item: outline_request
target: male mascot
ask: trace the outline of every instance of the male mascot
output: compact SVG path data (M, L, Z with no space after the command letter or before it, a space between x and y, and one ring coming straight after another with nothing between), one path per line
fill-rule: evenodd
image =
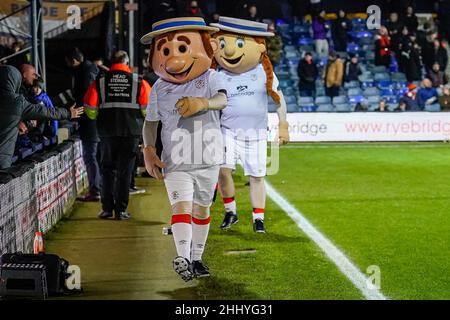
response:
M266 50L265 37L275 36L272 32L267 32L268 24L227 17L221 17L218 23L210 25L220 29L220 32L214 34L214 38L218 40L219 49L215 54L215 59L224 77L228 98L227 107L222 111L221 124L225 140L225 164L220 168L219 183L219 189L223 198L225 209L225 214L221 229L227 229L238 222L235 198L235 189L232 174L238 160L242 163L245 175L250 177L250 196L253 209L253 230L258 233L265 233L264 219L265 203L266 194L264 180L266 173L268 110L268 98L272 99L278 105L277 112L279 120L278 144L285 144L289 141L288 124L286 120L286 105L282 92L278 90L278 80L275 75Z
M202 256L210 227L210 208L219 173L220 166L223 162L223 142L220 126L220 112L227 104L226 89L220 74L210 68L214 54L218 49L218 41L210 37L210 33L217 32L217 28L207 26L202 18L187 17L163 20L154 24L150 33L141 38L141 43L150 45L149 66L160 78L154 85L151 92L143 133L145 146L144 155L146 170L155 178L164 180L172 210L172 231L178 256L173 261L174 270L187 282L196 277L208 277L210 273L202 261ZM163 146L162 162L157 156L155 146L158 121L162 123L161 137Z

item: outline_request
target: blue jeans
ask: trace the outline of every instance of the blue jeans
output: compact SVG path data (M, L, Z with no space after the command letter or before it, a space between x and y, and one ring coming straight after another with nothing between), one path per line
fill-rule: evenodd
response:
M99 167L97 159L98 142L91 140L82 140L83 154L83 158L86 168L88 178L89 186L89 193L96 195L99 195L100 191L101 179Z

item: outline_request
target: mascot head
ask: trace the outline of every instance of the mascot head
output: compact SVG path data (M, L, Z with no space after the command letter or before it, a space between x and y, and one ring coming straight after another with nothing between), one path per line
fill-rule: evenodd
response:
M202 18L198 18L186 17L163 20L155 23L152 27L152 31L141 38L141 43L146 44L150 44L149 65L152 70L161 78L166 81L178 84L182 84L196 78L204 73L210 68L214 54L218 49L218 44L217 40L210 37L210 33L217 32L217 28L207 26L205 22Z
M273 81L273 67L268 56L267 51L265 37L275 36L272 32L268 32L268 24L256 22L241 19L225 17L220 17L218 22L210 25L221 30L214 34L214 38L218 40L219 50L214 54L215 62L222 68L230 72L238 74L244 73L253 69L261 63L265 71L267 79L266 86L268 93L276 103L280 103L280 98L277 93L273 91L272 87Z

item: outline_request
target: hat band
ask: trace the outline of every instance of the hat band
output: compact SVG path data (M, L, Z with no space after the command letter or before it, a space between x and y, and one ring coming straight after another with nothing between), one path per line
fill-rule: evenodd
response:
M205 22L193 21L173 21L175 22L170 22L164 23L154 27L152 31L152 32L157 31L164 29L173 27L188 26L206 26L206 24Z
M221 21L220 20L219 24L230 27L244 30L253 31L263 32L267 32L267 30L266 28L258 27L245 26L232 23Z

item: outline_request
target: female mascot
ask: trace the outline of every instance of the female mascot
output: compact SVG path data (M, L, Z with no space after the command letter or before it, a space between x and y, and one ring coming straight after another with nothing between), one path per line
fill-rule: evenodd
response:
M250 177L250 196L253 209L253 231L260 233L265 233L264 221L265 201L266 196L264 180L266 173L268 110L268 100L269 96L278 105L277 112L279 120L278 140L281 145L289 142L288 124L286 120L286 105L282 92L278 90L278 80L273 72L273 68L268 56L265 43L265 37L274 36L272 32L267 32L268 24L227 17L221 17L217 23L211 25L221 30L213 36L218 40L219 49L215 55L215 60L218 64L224 77L228 99L227 107L222 111L221 120L222 131L225 139L225 164L220 168L219 183L219 188L223 198L225 209L225 214L221 229L228 229L239 220L236 211L235 190L232 173L238 160L242 163L245 175Z

